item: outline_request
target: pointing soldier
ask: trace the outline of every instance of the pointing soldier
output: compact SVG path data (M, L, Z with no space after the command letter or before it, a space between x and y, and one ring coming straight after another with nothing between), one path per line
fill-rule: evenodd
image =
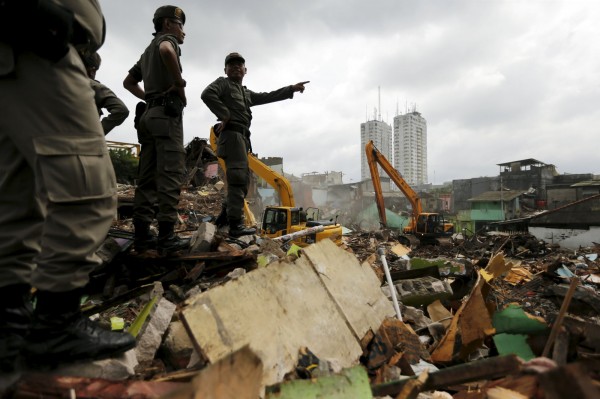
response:
M227 77L219 77L204 89L201 97L207 106L215 115L220 122L215 127L215 132L218 136L217 156L223 159L226 165L227 193L221 213L217 219L217 225L225 224L224 218L229 225L229 235L236 236L255 234L256 228L246 228L242 222L244 200L248 190L249 174L247 155L251 148L250 141L250 128L252 117L250 107L293 98L295 92L303 93L307 81L284 87L268 93L254 92L242 85L243 79L246 73L245 60L240 53L235 52L227 55L225 59L225 67L224 71Z

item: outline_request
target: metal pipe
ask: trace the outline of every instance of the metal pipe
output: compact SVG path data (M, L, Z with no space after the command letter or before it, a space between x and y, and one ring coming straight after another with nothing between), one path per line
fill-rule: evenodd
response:
M317 225L319 226L314 226L309 228L292 233L284 235L279 237L273 238L273 241L281 241L285 242L291 240L304 236L321 232L325 230L325 226L321 225Z
M399 306L396 294L396 290L392 280L387 261L385 257L385 253L384 249L380 247L376 252L380 255L381 261L383 265L386 278L391 293L393 305L399 320L402 321L402 317Z

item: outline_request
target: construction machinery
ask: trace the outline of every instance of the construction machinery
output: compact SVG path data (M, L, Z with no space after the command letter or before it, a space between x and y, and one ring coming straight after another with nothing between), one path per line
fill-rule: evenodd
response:
M313 233L304 235L294 234L293 243L303 247L326 238L331 239L337 244L341 244L342 228L335 220L320 220L320 209L311 207L305 210L296 206L292 189L290 182L283 176L262 162L252 153L248 153L248 161L249 167L252 172L266 181L277 192L281 206L265 206L260 227L260 234L265 237L274 238L297 233L307 229L322 226L322 228L312 229ZM244 210L246 224L252 226L256 225L256 218L245 201ZM210 135L211 146L216 154L217 148L217 138L211 126ZM219 157L219 163L222 169L226 171L225 162Z
M417 244L439 244L441 239L450 237L454 232L454 224L444 221L443 214L423 212L421 200L419 196L385 157L374 145L370 140L365 147L366 155L374 189L381 227L386 229L387 225L386 212L379 173L378 165L382 168L391 179L407 198L412 207L412 213L408 225L403 228L403 235L398 236L398 240L403 244L409 246Z

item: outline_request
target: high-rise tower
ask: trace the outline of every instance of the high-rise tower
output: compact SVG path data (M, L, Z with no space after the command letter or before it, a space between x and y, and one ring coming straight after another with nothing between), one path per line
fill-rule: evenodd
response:
M371 139L375 146L388 160L391 160L392 146L392 127L387 123L380 120L371 120L361 124L361 180L366 180L371 178L368 164L365 152L365 146Z
M411 187L428 183L427 172L427 125L426 121L418 111L414 110L405 114L395 116L394 121L393 136L394 140L393 151L394 156L393 161L394 168L398 170Z

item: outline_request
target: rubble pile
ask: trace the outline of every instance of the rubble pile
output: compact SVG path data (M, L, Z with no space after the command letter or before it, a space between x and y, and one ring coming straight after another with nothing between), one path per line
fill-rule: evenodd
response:
M124 329L136 336L138 347L117 359L70 365L55 370L19 374L6 389L6 397L65 397L67 391L80 398L185 398L189 397L256 398L531 398L600 398L600 302L598 294L600 275L599 246L568 251L545 243L527 234L482 234L467 238L455 236L443 245L408 248L398 243L395 231L354 231L345 236L341 247L326 239L304 248L251 235L233 239L210 223L221 209L222 195L217 184L187 189L181 196L178 232L192 236L192 250L165 259L152 251L138 255L132 248L131 222L132 186L119 187L119 215L99 253L104 263L93 275L83 311L113 329Z

